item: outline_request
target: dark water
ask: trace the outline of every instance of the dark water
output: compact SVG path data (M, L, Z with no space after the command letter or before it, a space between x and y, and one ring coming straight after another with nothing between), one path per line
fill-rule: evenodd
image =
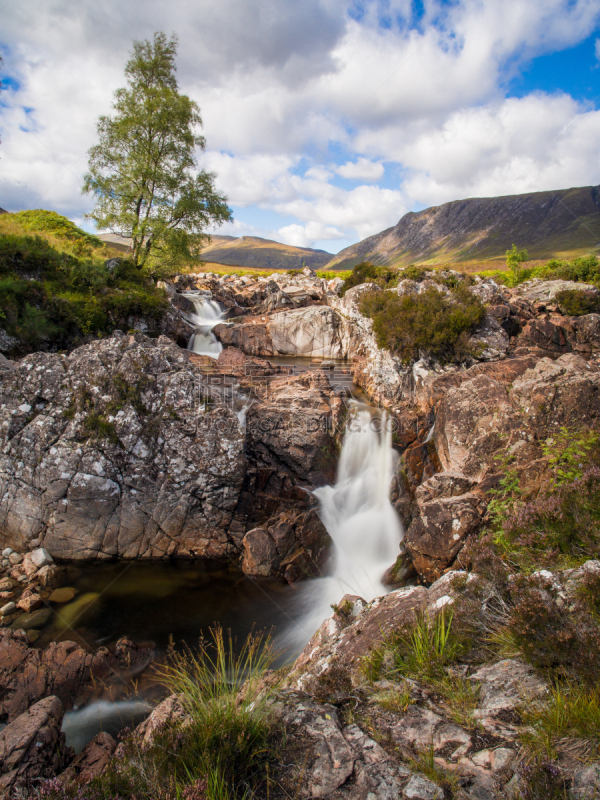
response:
M270 632L281 643L285 638L295 643L282 644L285 650L280 656L280 662L291 660L314 631L303 628L306 588L300 585L292 586L276 581L254 581L233 567L218 568L205 562L146 563L134 562L101 563L69 568L69 584L78 591L72 602L56 607L56 613L39 641L79 638L90 649L113 644L120 636L126 636L138 643L152 641L159 652L165 651L172 640L177 648L185 644L194 646L202 634L207 635L211 626L218 624L242 642L252 630Z
M291 586L274 581L253 581L233 567L218 568L207 562L145 563L137 561L91 564L69 568L69 584L78 591L72 602L54 606L53 615L36 644L42 645L54 640L73 640L90 650L113 644L124 635L138 643L153 642L157 660L161 662L171 641L178 650L187 644L194 649L201 635L210 636L210 628L218 624L237 641L237 648L241 647L249 633L263 631L272 635L277 655L275 667L292 661L320 623L308 613L322 584L319 580ZM152 667L129 685L104 686L95 696L75 699L76 707L65 715L63 727L68 745L78 752L101 730L115 736L124 728L132 728L147 716L153 706L165 694L152 677ZM318 616L324 618L331 612L328 606Z

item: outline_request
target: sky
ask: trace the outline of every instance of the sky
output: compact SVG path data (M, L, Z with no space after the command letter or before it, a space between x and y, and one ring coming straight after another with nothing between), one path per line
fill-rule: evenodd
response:
M93 198L80 192L89 149L95 142L97 117L110 113L114 91L125 84L123 71L134 40L151 39L155 30L179 36L177 69L180 88L201 106L207 148L197 154L200 167L215 173L217 188L227 196L235 218L214 233L261 236L292 245L322 248L332 253L395 224L403 214L452 200L600 184L600 0L229 0L26 0L0 0L0 78L0 207L10 211L32 208L52 209L91 229L83 216L93 208Z

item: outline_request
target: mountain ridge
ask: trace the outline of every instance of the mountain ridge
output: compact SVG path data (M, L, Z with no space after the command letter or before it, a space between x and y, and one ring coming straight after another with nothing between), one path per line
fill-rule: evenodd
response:
M397 224L344 249L329 261L327 268L348 269L365 260L388 266L404 266L410 263L434 263L438 261L465 261L501 258L514 242L521 248L526 248L531 258L548 258L561 255L577 255L595 250L600 246L600 186L588 186L568 189L484 198L471 198L457 200L404 215Z

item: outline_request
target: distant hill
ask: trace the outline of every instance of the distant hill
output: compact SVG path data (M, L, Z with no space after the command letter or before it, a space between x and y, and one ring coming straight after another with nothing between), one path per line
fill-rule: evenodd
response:
M321 250L295 247L259 237L244 236L239 237L212 235L210 244L202 249L201 255L206 261L248 268L277 269L301 269L304 265L316 269L320 269L332 258L331 253Z
M450 202L418 212L409 212L394 226L341 251L328 262L327 268L348 269L365 260L380 264L402 266L411 263L485 260L503 257L513 243L528 250L531 259L542 259L554 256L572 256L595 251L600 245L600 187L588 187L490 198L475 198Z

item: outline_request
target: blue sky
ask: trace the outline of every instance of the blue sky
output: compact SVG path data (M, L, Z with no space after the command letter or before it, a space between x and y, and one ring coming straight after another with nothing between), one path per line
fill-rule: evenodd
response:
M145 4L58 0L29 0L28 4L7 3L0 10L0 45L4 59L0 114L0 206L12 210L30 207L52 208L80 222L93 201L79 192L88 148L94 143L97 116L110 112L112 94L120 86L132 39L150 38L156 29L179 34L178 74L181 88L202 107L207 149L198 155L202 166L213 170L233 209L235 221L216 232L234 235L259 235L296 245L320 247L333 252L396 223L405 212L464 197L517 193L600 183L600 6L596 0L464 0L460 3L430 0L235 0L227 6L218 0L148 0Z

